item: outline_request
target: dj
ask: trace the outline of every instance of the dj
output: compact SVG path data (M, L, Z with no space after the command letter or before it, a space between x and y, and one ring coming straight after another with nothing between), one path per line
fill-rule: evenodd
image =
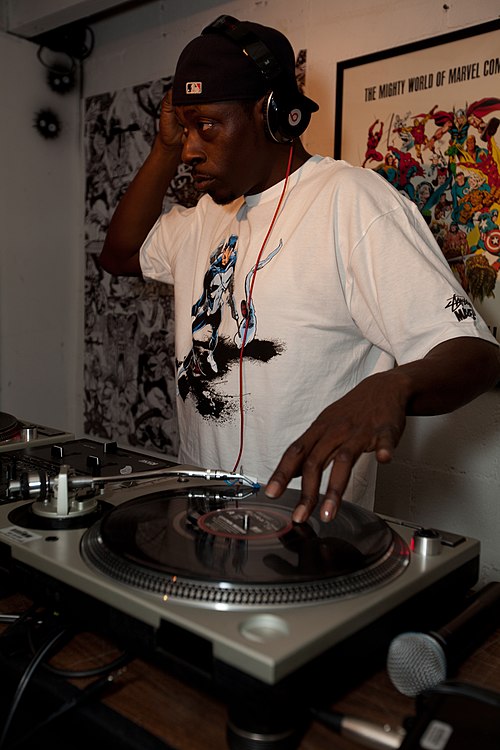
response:
M318 105L298 91L294 53L287 39L275 29L222 16L187 45L178 61L170 97L163 102L159 132L151 151L113 215L100 260L103 268L113 274L135 274L174 285L180 461L205 468L232 470L267 481L266 496L278 499L288 485L302 489L292 520L305 522L321 496L321 519L333 519L343 498L372 507L376 464L390 462L403 432L407 415L433 415L452 411L476 397L500 380L499 346L454 277L416 206L372 171L306 152L300 138ZM192 178L202 197L194 208L175 206L162 215L163 198L181 160L192 167Z

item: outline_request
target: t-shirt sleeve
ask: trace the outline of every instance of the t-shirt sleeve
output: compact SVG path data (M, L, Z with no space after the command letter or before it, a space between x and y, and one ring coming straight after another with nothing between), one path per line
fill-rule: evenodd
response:
M191 240L191 235L197 223L190 220L194 210L175 204L165 213L161 214L151 229L140 250L140 263L143 276L150 279L167 283L173 283L174 266L177 255Z
M382 349L391 353L399 364L423 357L435 346L448 339L465 336L480 337L497 344L493 336L451 270L427 225L414 204L389 186L382 186L382 201L377 200L378 214L372 213L368 199L363 231L357 231L351 227L346 279L346 297L354 319L367 338Z

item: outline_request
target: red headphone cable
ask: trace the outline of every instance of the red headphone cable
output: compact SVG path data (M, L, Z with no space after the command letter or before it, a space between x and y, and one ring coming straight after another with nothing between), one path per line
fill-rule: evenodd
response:
M240 437L239 452L233 468L233 473L236 472L243 452L244 438L244 414L243 391L243 363L244 349L248 332L250 318L249 314L256 274L260 260L278 216L286 192L288 181L290 175L294 149L293 143L291 144L283 188L272 219L258 254L252 275L248 297L246 301L247 316L242 339L239 360L239 400L240 422Z

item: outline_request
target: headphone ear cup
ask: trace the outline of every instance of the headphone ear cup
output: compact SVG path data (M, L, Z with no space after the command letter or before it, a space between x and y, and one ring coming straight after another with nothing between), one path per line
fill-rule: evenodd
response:
M263 115L266 133L275 141L279 143L290 143L293 139L298 137L306 130L311 118L311 113L303 109L299 99L288 99L273 90L264 102L263 109Z

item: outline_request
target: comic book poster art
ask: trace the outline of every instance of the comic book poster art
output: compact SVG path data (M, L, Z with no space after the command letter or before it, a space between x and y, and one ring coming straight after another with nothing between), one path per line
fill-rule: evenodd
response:
M85 253L84 372L84 430L87 435L174 456L177 451L177 424L175 408L175 369L172 289L168 286L130 277L112 277L101 269L97 261L112 214L123 192L148 154L157 131L161 101L171 85L171 78L160 80L85 99L84 135L86 171L85 212ZM165 201L193 205L196 199L188 167L180 167L167 193Z
M335 157L376 171L418 206L451 268L496 336L500 337L500 23L491 23L429 40L339 63L337 70Z

